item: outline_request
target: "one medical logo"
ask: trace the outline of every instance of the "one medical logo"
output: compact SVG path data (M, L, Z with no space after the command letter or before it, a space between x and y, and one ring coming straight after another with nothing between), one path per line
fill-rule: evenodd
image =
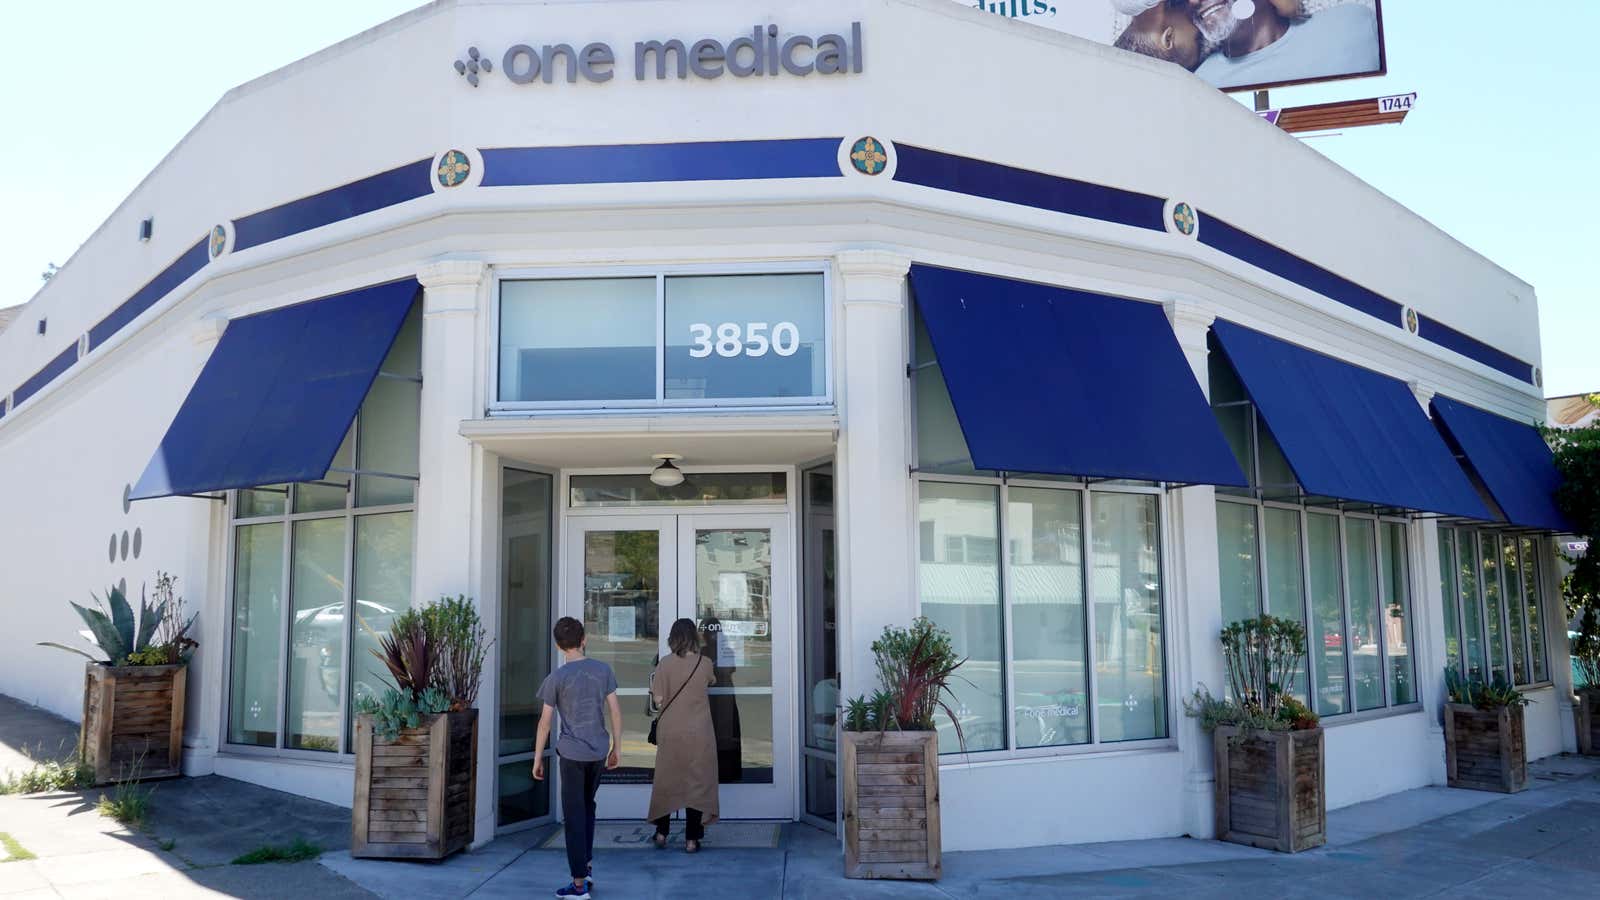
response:
M454 68L458 74L464 76L469 84L473 87L478 87L480 72L487 73L493 71L493 63L487 58L481 57L480 52L476 46L468 48L465 59L457 59L454 63Z
M854 22L838 33L808 34L785 33L777 24L757 25L728 41L707 37L696 40L648 39L635 42L631 54L618 52L606 42L516 43L499 57L498 69L509 82L520 85L611 81L631 63L634 80L745 78L786 74L799 77L859 73L864 71L865 44L861 22ZM451 64L456 73L475 89L497 66L478 46L471 46Z

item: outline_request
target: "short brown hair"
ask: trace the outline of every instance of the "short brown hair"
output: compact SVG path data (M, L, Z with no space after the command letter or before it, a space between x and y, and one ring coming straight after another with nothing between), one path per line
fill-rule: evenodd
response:
M553 637L559 649L564 650L573 650L578 648L582 645L585 635L584 625L574 617L563 617L555 623L553 630Z
M683 656L698 652L700 648L699 630L694 621L688 618L680 618L674 622L669 632L668 645L671 652L676 655Z

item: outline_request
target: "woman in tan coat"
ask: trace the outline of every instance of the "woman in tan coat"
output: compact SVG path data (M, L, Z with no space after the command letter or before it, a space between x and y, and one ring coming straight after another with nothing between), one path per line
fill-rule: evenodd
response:
M652 702L659 710L657 729L657 755L648 817L656 824L655 846L666 848L672 813L681 808L686 812L685 851L698 853L705 826L719 819L717 755L708 692L715 679L712 664L700 654L699 630L692 619L677 619L668 635L670 654L659 663L651 679Z

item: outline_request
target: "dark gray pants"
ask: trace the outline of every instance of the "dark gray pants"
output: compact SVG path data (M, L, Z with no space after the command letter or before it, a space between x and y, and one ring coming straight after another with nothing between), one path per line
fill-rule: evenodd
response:
M704 837L703 816L702 811L692 808L685 809L686 817L686 823L685 836L686 840L700 841ZM671 813L654 821L657 833L665 835L670 833Z
M560 797L564 820L566 850L570 874L575 883L585 878L592 858L595 834L596 796L604 766L604 760L577 761L560 758Z

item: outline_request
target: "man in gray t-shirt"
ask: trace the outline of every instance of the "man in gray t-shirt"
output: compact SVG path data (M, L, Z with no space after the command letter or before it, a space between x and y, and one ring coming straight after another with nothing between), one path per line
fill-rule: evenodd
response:
M565 663L546 678L538 693L545 706L538 725L532 776L537 780L545 779L543 755L549 740L554 714L560 713L560 732L554 748L559 758L561 778L560 793L571 884L557 892L557 896L582 900L590 895L596 811L595 799L602 771L619 767L621 715L615 676L609 664L585 657L586 643L583 624L572 617L562 617L553 628L553 635Z

